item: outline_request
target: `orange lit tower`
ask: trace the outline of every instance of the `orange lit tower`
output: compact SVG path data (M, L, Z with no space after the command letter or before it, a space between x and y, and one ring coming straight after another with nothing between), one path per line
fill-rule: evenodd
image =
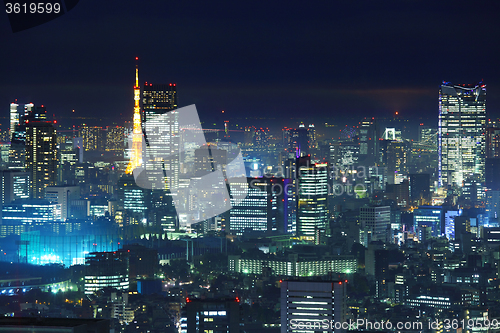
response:
M140 89L138 75L138 64L136 64L136 80L134 88L134 105L133 128L132 140L131 155L130 160L125 172L128 174L131 174L135 168L142 165L142 137L143 135L141 123L140 104ZM136 57L136 61L138 61L138 57Z

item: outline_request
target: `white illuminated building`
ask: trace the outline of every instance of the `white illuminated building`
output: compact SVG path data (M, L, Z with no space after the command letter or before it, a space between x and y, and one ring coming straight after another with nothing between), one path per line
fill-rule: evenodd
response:
M453 85L449 83L442 83L439 95L438 151L439 155L438 167L439 171L439 186L455 184L462 187L462 182L472 175L478 175L480 180L484 181L485 154L486 88L485 84L473 85Z
M345 313L346 305L345 303L346 281L283 281L281 285L281 333L294 332L319 332L317 331L341 332L342 328L336 329L335 322L341 323L345 321Z

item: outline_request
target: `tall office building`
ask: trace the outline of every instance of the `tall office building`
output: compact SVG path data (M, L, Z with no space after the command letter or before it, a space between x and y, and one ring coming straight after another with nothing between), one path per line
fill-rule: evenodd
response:
M285 150L292 154L299 157L308 155L311 148L316 148L316 133L314 125L310 125L307 129L304 124L300 124L298 128L283 128L283 143Z
M25 104L24 110L24 114L10 115L15 118L18 117L20 120L11 122L12 126L14 123L14 130L11 134L11 145L9 153L9 169L25 170L26 166L26 131L27 125L31 122L43 122L47 121L47 113L46 109L43 105L37 106L31 103L29 104Z
M297 186L298 182L297 177L297 160L295 157L285 161L283 171L284 169L284 177L290 180L289 186L285 188L286 193L287 197L287 232L290 233L296 234L297 228L297 201L298 203Z
M180 146L180 139L178 114L173 114L172 117L164 118L162 117L161 121L157 120L158 116L177 109L177 101L176 84L151 84L146 82L143 91L143 110L142 117L143 131L147 122L149 131L144 134L147 147L148 156L145 161L145 168L149 179L153 187L156 185L154 180L164 175L164 171L168 174L172 175L170 179L166 179L165 185L170 189L177 189L179 185L180 162L179 158ZM163 160L163 163L158 163L158 159Z
M372 241L379 241L386 242L390 240L391 212L390 206L373 206L371 207L360 207L360 220L361 228L360 241L365 247Z
M140 224L147 216L147 207L148 209L147 194L150 192L138 186L137 185L133 176L131 175L123 175L118 181L118 198L120 206L124 211L124 225L133 224Z
M298 188L298 202L297 235L308 240L314 240L315 230L326 228L328 221L328 206L327 202L328 194L328 163L312 164L309 157L305 157L298 160L298 180L297 184Z
M11 139L16 127L19 123L20 117L17 109L19 105L16 103L11 103L10 108L10 119L9 138L9 142Z
M281 285L281 333L296 332L342 332L342 323L345 323L346 313L346 281L307 281L283 281Z
M359 154L360 159L366 164L372 164L379 159L378 158L379 149L378 144L379 143L378 136L378 126L376 120L373 118L367 118L365 117L359 124L358 128Z
M314 124L309 124L308 127L308 139L309 149L314 149L318 148L318 145L316 131Z
M44 198L44 191L47 186L52 186L56 185L57 173L57 145L56 130L51 122L45 121L29 121L26 125L26 168L29 173L31 182L30 193L32 198Z
M244 200L239 203L230 210L230 218L229 220L230 232L237 235L241 235L245 232L275 232L284 233L288 232L288 219L287 208L288 200L287 189L291 180L282 178L276 178L248 178L247 181L249 185L247 195Z
M430 187L430 174L409 174L410 198L413 204L422 205L422 202L429 203L431 198Z
M455 184L462 187L462 182L472 174L477 174L482 181L484 177L485 155L486 87L484 84L472 85L455 85L445 82L441 86L439 97L438 149L439 157L439 186Z
M403 141L394 141L396 140L383 143L387 143L386 158L387 176L387 180L388 184L397 184L401 183L403 179L407 176L408 172L408 168L411 155L408 143Z

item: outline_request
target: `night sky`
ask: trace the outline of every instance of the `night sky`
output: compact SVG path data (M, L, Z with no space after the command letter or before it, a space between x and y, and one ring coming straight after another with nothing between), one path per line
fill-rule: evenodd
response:
M70 117L72 108L78 116L105 115L113 118L132 117L135 56L140 58L140 82L177 83L180 107L195 103L203 118L225 111L228 116L299 117L387 116L398 110L404 117L424 116L437 118L439 85L444 80L456 83L472 83L484 80L488 87L487 110L491 117L500 115L500 2L496 1L290 1L214 2L98 0L82 0L75 8L61 17L45 24L22 32L12 33L6 14L0 14L0 103L3 116L8 116L8 104L17 98L20 103L30 102L46 105L50 113L60 117Z

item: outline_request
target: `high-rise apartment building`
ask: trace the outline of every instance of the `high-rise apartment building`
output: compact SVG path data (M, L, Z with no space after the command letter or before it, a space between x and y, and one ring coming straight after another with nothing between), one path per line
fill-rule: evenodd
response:
M179 181L180 163L178 155L180 150L180 139L178 115L174 114L170 117L164 118L157 120L158 116L177 109L177 101L176 84L151 84L146 82L144 86L143 97L142 125L144 130L147 122L148 131L144 133L147 149L148 156L144 161L148 179L154 188L157 184L156 179L163 176L165 172L171 175L171 179L167 179L165 183L168 189L177 189ZM163 160L163 163L158 163L158 159ZM164 187L159 190L165 190Z
M51 122L45 121L28 121L26 125L26 168L29 173L31 182L30 191L31 198L44 198L44 191L47 186L52 186L56 185L57 175L57 143L56 130Z
M281 333L296 332L343 332L342 323L346 322L345 318L346 306L345 296L346 292L346 281L283 281L281 285Z
M445 82L441 86L439 97L438 149L439 157L439 185L454 185L462 186L462 182L472 174L478 174L480 179L484 179L485 154L486 88L485 84L471 85L455 85Z

